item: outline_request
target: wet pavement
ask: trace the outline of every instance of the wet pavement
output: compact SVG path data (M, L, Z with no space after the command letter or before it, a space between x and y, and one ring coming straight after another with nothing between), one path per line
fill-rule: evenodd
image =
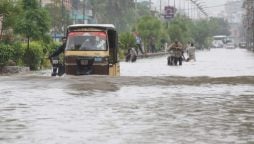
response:
M144 59L140 59L135 63L121 62L121 77L93 76L74 76L50 77L50 71L42 71L25 75L5 76L0 76L0 144L28 144L32 143L41 144L56 144L61 143L90 144L148 144L184 144L188 143L199 144L250 144L254 143L254 54L242 49L212 49L208 51L197 52L197 62L183 63L183 66L166 66L166 56Z

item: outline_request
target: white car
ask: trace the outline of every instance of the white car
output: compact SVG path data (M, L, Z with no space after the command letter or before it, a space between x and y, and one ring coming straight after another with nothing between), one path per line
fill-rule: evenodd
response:
M234 49L235 47L234 43L228 43L224 46L228 49Z

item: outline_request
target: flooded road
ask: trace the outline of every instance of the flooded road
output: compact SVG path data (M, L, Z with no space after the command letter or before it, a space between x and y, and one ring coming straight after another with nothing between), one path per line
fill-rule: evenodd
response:
M55 77L50 77L50 71L43 71L25 75L5 76L0 76L0 144L28 144L32 143L41 144L56 144L60 143L69 144L145 144L215 144L254 144L254 54L241 49L230 50L224 49L214 49L197 53L197 63L183 63L182 67L176 66L170 67L166 65L166 56L139 60L135 63L121 63L121 77L93 76L85 76L77 77L73 76Z

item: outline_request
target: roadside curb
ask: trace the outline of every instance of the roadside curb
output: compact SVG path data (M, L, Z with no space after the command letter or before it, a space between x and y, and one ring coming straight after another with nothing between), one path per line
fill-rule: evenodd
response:
M15 74L29 72L30 71L29 67L14 66L2 66L4 67L0 67L0 75L11 74Z
M141 59L150 57L154 57L167 55L167 53L163 52L158 52L156 53L146 53L142 55L138 55L138 58Z

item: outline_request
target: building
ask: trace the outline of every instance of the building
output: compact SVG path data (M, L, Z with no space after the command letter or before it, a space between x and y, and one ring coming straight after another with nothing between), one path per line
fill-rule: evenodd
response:
M247 48L250 49L254 50L254 1L252 0L244 0L242 5L243 11L244 9L242 16L243 17L242 22L242 28L244 29L242 34L244 38L244 40L247 44Z
M63 5L64 5L67 10L71 10L72 9L72 5L71 0L63 0L61 1ZM40 0L41 5L44 6L48 4L50 4L54 3L54 0Z
M233 39L236 45L237 44L241 41L241 20L242 10L241 6L243 2L240 0L229 0L231 1L227 1L227 3L225 5L225 20L229 23L230 27L230 29L231 35L230 35Z
M79 0L75 5L77 6L73 6L71 17L71 18L73 22L73 24L82 24L86 23L84 24L91 23L97 23L97 22L95 18L92 5L91 5L89 0Z

